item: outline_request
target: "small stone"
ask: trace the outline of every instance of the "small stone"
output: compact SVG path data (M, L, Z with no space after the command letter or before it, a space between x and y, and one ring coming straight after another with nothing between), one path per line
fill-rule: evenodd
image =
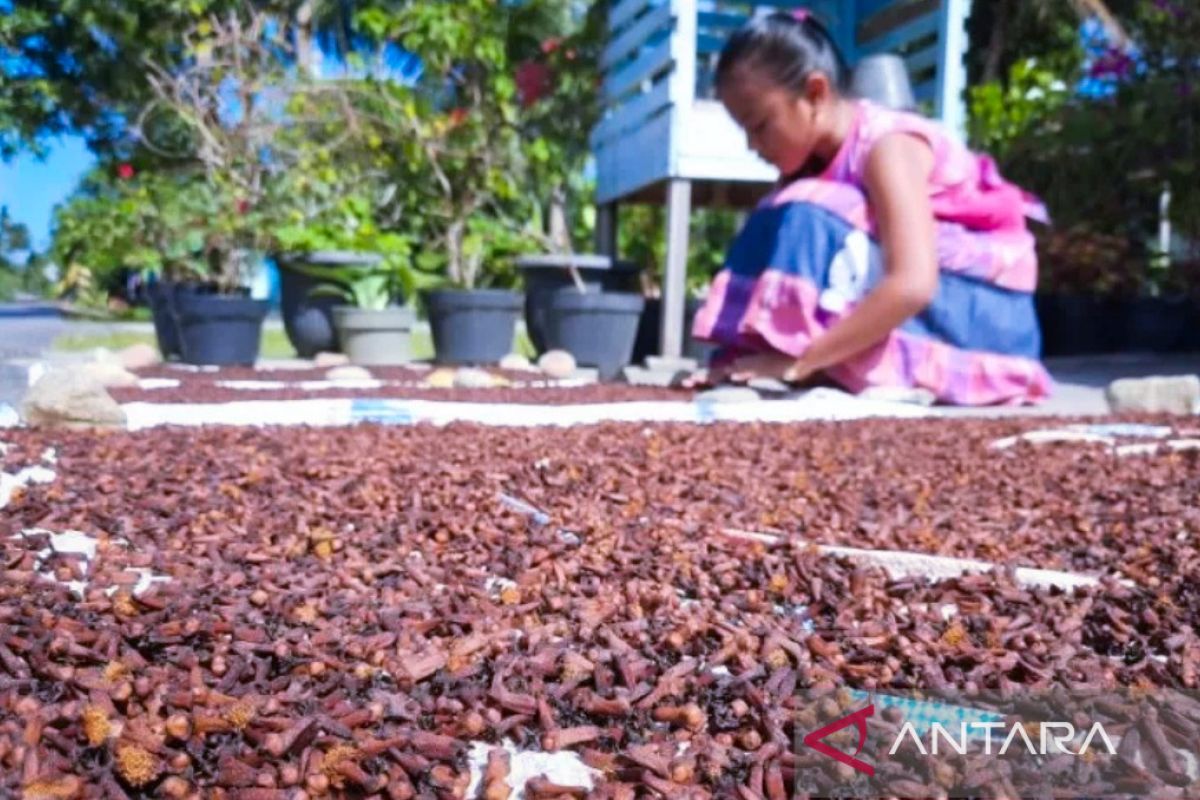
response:
M346 365L333 368L327 371L325 375L326 379L332 381L356 381L371 380L373 377L370 371L360 366Z
M321 352L316 355L314 359L314 365L318 368L331 368L345 366L350 363L349 357L345 353L329 352Z
M678 387L694 373L685 370L675 371L656 370L643 367L627 366L622 369L621 376L625 383L634 386L647 386L665 388Z
M94 379L102 386L106 388L119 387L132 387L138 384L138 377L120 364L106 361L83 364L79 366L78 370Z
M163 361L157 349L148 344L141 343L132 345L121 350L117 354L120 363L125 369L133 371L150 368L158 365Z
M647 369L658 372L665 372L673 374L681 372L693 373L700 367L699 362L695 359L683 357L679 358L671 358L660 356L648 356L645 360L645 365Z
M750 387L728 386L722 386L698 394L694 399L698 402L717 403L726 404L756 402L761 399L759 393Z
M503 358L498 365L501 369L513 371L531 371L536 369L532 363L526 356L516 353L511 353Z
M1180 375L1122 379L1112 382L1105 392L1111 410L1115 413L1168 413L1184 415L1196 414L1200 409L1200 377L1193 375Z
M126 420L124 412L95 377L83 370L51 370L43 375L27 392L22 404L22 415L27 424L36 426L61 427L124 426Z
M456 388L472 389L491 388L507 385L507 381L484 370L475 368L463 367L455 371L452 385Z
M424 379L423 384L426 388L441 389L446 389L453 388L455 383L455 371L447 368L440 368L431 373Z
M563 350L552 350L545 353L538 359L537 366L546 376L555 379L564 379L570 377L576 370L576 360L572 354Z

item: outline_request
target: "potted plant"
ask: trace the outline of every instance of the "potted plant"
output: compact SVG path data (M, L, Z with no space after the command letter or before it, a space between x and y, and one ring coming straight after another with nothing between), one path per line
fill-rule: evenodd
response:
M1121 320L1125 317L1122 299L1136 292L1136 260L1126 237L1100 233L1084 225L1061 229L1046 229L1038 232L1039 286L1035 301L1045 356L1068 356L1112 352L1120 348Z
M326 251L310 253L304 261L294 262L290 268L318 282L310 291L312 296L332 298L337 302L331 309L337 342L353 363L365 365L392 365L412 361L411 333L415 318L412 309L394 303L404 296L403 286L407 281L407 241L397 235L386 255L355 252Z
M209 214L203 182L187 172L141 170L128 163L100 166L87 175L70 200L55 211L53 252L58 263L85 268L97 284L109 283L122 268L146 275L156 337L164 360L182 356L172 297L203 271L204 231Z
M414 260L419 269L441 273L440 287L421 293L433 336L436 360L440 363L494 363L511 351L522 297L511 289L510 253L522 249L520 228L507 212L522 200L518 178L522 168L521 134L514 123L519 112L508 56L510 6L485 0L446 3L439 0L414 0L387 11L377 9L359 16L365 33L379 40L394 39L423 63L422 77L415 86L379 85L359 106L364 124L373 126L372 134L383 141L400 141L408 158L397 160L400 170L418 169L420 176L409 186L420 192L421 219L412 226L424 246Z
M195 291L174 293L173 302L185 361L209 364L252 364L257 357L262 326L269 304L250 297L247 287L255 272L261 269L277 219L275 187L293 159L288 138L321 141L347 128L344 122L326 114L310 115L305 98L317 91L306 71L297 69L286 39L272 30L277 21L267 13L244 5L226 14L205 16L181 36L187 55L182 67L167 67L147 60L147 75L153 99L136 119L137 141L158 159L173 160L195 169L203 177L194 183L205 195L202 259ZM332 85L319 91L329 94L338 90Z
M591 223L585 215L571 212L590 203L591 188L583 170L590 152L589 134L597 122L601 110L594 68L605 42L604 12L596 5L581 16L554 4L531 4L520 9L523 37L514 37L512 43L521 110L520 122L526 167L524 175L528 194L537 199L537 218L531 232L542 252L520 261L526 290L525 317L530 336L536 350L563 349L572 353L579 364L598 368L603 378L611 377L630 361L643 306L636 263L604 255L580 254L578 246L592 239Z
M346 302L363 310L381 311L414 295L418 277L411 267L411 245L409 237L396 231L381 231L376 223L372 200L363 190L339 192L324 207L293 208L288 222L275 231L281 282L281 308L285 330L298 355L308 358L325 351L335 351L348 340L338 335L335 323L335 306ZM319 182L324 171L300 172L294 183L300 191ZM413 321L394 318L406 339ZM392 363L403 355L397 350L397 355L376 363ZM358 357L371 359L383 356L366 356L365 351Z

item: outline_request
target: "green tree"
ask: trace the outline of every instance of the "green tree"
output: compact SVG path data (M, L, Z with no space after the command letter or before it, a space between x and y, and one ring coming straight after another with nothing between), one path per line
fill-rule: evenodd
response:
M357 109L368 136L402 147L405 157L394 162L402 180L420 193L425 250L417 258L425 267L441 267L449 284L469 288L488 282L505 282L512 274L503 268L510 256L528 246L511 209L522 205L520 177L525 167L519 124L519 101L508 44L512 17L507 4L488 0L460 0L451 4L433 0L412 0L396 7L389 3L375 3L359 13L358 22L367 33L379 40L392 39L422 60L424 71L420 84L413 89L381 81L366 81Z
M16 290L23 285L25 270L17 265L18 254L29 252L31 243L27 227L23 224L15 222L11 217L7 207L0 206L0 299L5 300L11 299Z
M0 158L9 158L21 149L40 150L47 138L63 133L81 133L95 153L128 155L133 145L127 136L129 124L154 95L146 79L147 60L171 71L184 64L191 54L179 46L181 34L212 15L253 11L269 15L280 34L296 44L300 60L311 60L313 36L321 30L342 30L349 15L344 3L333 0L65 0L10 0L11 11L0 15Z

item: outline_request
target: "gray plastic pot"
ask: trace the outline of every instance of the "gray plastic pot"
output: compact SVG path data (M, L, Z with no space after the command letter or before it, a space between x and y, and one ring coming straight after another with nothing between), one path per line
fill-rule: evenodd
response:
M352 306L337 306L332 309L334 323L342 350L353 363L363 365L395 365L412 361L411 334L415 319L413 310L402 307L391 307L379 310L363 309Z
M375 254L346 251L318 251L304 254L284 254L277 259L280 267L281 310L285 331L289 340L301 358L310 358L321 352L334 351L339 346L331 309L345 302L337 296L312 295L312 290L322 283L322 279L292 267L296 266L319 270L323 267L358 266L372 266L382 259Z
M917 105L908 69L904 59L894 54L877 54L865 57L854 67L851 82L851 93L856 96L870 100L891 109L910 111L917 109Z
M462 290L444 289L425 292L424 299L428 314L435 351L435 361L440 364L494 364L510 353L513 345L516 323L522 309L522 295L504 290Z
M626 293L592 292L580 293L576 288L566 288L554 292L546 298L545 317L548 349L562 349L571 353L580 366L596 367L602 380L611 379L630 363L645 301L640 294Z

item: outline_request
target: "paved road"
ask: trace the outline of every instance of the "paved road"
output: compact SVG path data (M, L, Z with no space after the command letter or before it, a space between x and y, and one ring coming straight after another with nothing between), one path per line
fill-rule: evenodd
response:
M42 303L9 303L0 305L0 402L15 406L23 394L26 386L26 369L20 362L36 358L48 349L56 337L62 334L68 324L53 306Z

